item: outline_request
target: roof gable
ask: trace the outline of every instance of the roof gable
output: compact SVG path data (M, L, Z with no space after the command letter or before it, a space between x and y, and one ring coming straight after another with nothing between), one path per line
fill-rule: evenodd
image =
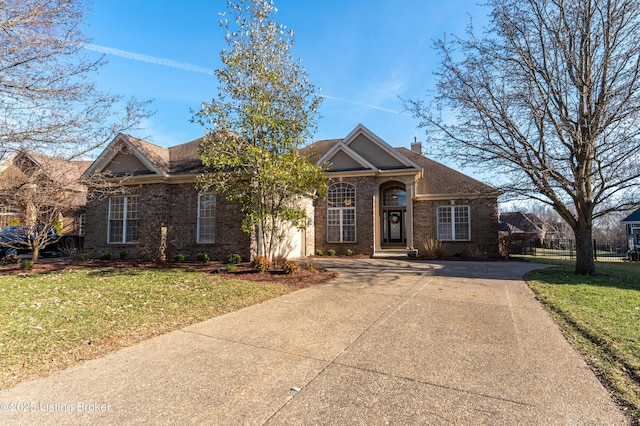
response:
M93 174L112 174L116 176L127 175L147 175L154 174L163 176L167 176L169 171L169 150L125 134L119 134L114 139L87 170L84 176L89 176Z
M328 171L366 170L374 170L375 166L370 163L365 159L341 142L339 142L326 152L317 162L319 164L330 164Z
M640 222L640 209L637 209L621 221L621 222L626 223L636 222Z
M400 169L420 169L417 165L392 147L364 126L360 124L343 140L344 145L371 164L377 169L381 170Z

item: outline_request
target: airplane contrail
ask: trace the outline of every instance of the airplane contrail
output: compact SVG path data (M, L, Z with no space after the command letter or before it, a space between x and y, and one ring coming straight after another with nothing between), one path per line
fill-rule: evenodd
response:
M116 56L128 59L160 65L195 72L207 74L211 75L215 75L215 71L212 69L178 61L136 53L108 47L92 44L86 44L85 49Z
M319 96L328 99L349 103L355 105L386 112L402 115L407 115L402 112L374 105L359 102L347 99L335 97L327 95L316 93Z
M215 75L215 71L212 69L191 64L158 57L151 56L109 47L92 44L85 44L85 49L106 54L143 62L180 69L188 71L201 73L211 75ZM400 115L408 115L405 113L374 105L362 103L348 99L340 98L318 93L315 94L324 98L347 103L367 108Z

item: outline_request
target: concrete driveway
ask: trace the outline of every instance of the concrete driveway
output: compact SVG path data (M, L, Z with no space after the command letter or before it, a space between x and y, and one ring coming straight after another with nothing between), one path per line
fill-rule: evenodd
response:
M573 350L520 277L536 265L522 263L412 262L393 260L324 260L315 262L336 269L341 276L331 283L305 289L170 333L64 371L44 379L27 382L0 393L0 424L341 424L542 424L601 425L628 424L625 418L579 355Z

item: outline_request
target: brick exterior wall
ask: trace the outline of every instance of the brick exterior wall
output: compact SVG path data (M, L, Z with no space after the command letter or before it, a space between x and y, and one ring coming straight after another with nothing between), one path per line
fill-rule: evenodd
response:
M353 254L360 255L372 255L374 246L373 201L373 196L377 190L377 186L374 177L345 177L341 181L352 184L356 187L356 243L331 243L327 242L327 221L326 223L327 206L326 199L315 199L315 246L316 250L320 249L326 254L329 249L334 249L338 255L344 255L347 250L352 250ZM329 185L340 181L338 180L330 180Z
M459 199L453 200L456 206L470 206L470 213L471 241L442 241L442 247L446 256L461 255L465 257L482 258L499 258L498 247L498 206L496 198L483 198L479 199ZM414 246L420 255L425 255L425 244L428 240L437 238L437 207L452 205L450 200L440 200L436 201L414 201Z
M221 197L217 198L216 206L215 243L207 244L197 244L198 193L193 184L170 185L166 184L150 184L136 188L129 195L139 195L139 228L142 233L151 223L154 227L167 226L167 240L166 259L171 260L176 254L183 254L193 261L197 253L207 253L211 259L225 260L230 253L238 253L247 261L250 257L250 237L241 230L242 215L238 206L227 202ZM104 254L110 254L116 260L124 250L129 258L140 258L144 257L137 244L111 244L107 243L109 197L100 198L93 196L87 201L86 228L84 246L85 252L92 257L99 257Z

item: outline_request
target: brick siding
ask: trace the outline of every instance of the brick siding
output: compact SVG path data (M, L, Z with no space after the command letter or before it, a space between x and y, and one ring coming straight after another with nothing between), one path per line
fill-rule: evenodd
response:
M317 199L315 202L315 244L316 250L320 249L326 254L329 249L334 249L338 255L344 255L347 250L352 250L353 254L360 255L372 255L374 246L373 197L378 188L374 177L351 177L347 178L343 178L342 182L353 184L356 189L356 243L331 243L327 242L327 224L326 220L327 208L327 204L326 199ZM339 180L332 180L329 184L339 182Z
M238 206L227 202L221 197L217 198L216 208L215 243L205 244L197 244L198 193L193 184L170 185L166 184L149 184L132 191L129 195L139 195L140 231L150 224L167 227L167 243L166 256L169 261L177 254L183 254L193 260L198 253L207 253L211 259L225 260L230 253L239 253L243 259L249 260L250 255L250 237L241 230L242 215ZM85 251L94 258L108 253L114 258L118 258L120 252L125 251L130 258L143 258L136 244L108 244L106 240L107 236L109 197L100 198L93 196L88 200L86 217L87 227L85 235Z
M458 254L466 257L487 258L498 258L498 211L496 198L483 198L481 199L459 199L453 200L457 206L470 206L470 213L471 241L447 241L441 243L447 257ZM414 201L414 246L421 255L425 254L425 244L428 240L437 238L437 230L436 217L437 207L451 205L450 199L440 201Z

